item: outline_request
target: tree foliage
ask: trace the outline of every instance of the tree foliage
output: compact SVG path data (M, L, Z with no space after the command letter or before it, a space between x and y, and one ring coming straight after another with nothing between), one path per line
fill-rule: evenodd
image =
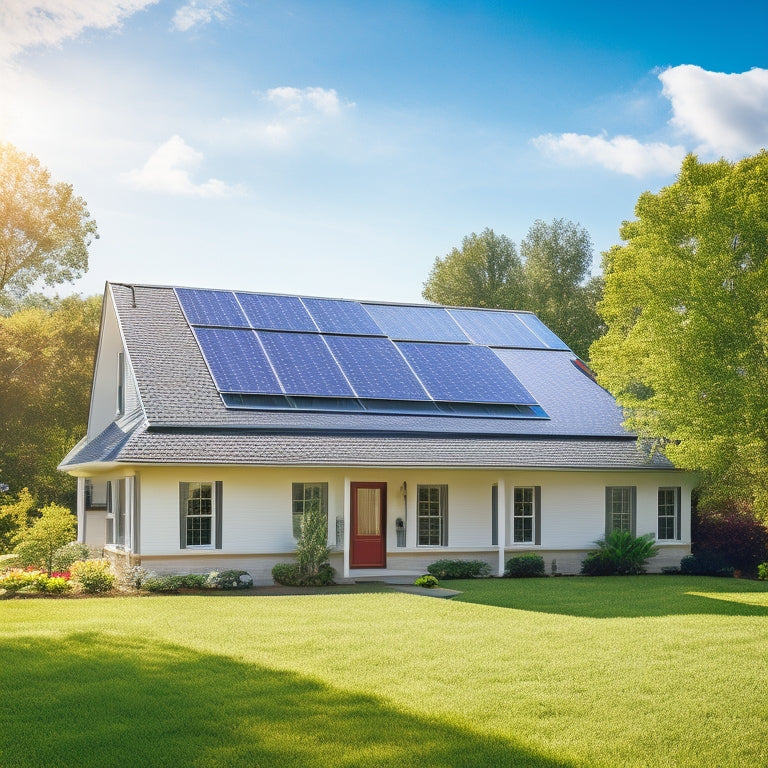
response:
M22 488L18 493L15 500L11 498L3 498L3 502L0 506L0 554L5 554L11 552L18 534L25 529L28 523L30 513L34 506L34 500L27 488Z
M3 408L0 423L0 476L14 493L26 486L39 503L52 502L72 506L75 498L75 480L55 469L64 456L86 431L91 382L101 311L100 297L84 299L74 296L59 301L50 309L38 308L21 310L7 317L0 317L0 402Z
M567 220L556 219L549 223L539 220L534 223L520 246L520 255L511 239L487 229L479 235L474 233L464 238L461 249L455 248L443 258L437 258L421 293L428 301L455 306L471 306L532 311L551 328L580 356L586 359L590 343L600 334L602 324L594 308L601 295L602 283L599 278L589 278L592 256L592 242L586 230Z
M85 273L88 265L88 248L92 238L98 237L96 223L91 218L83 199L74 195L72 185L62 182L52 182L49 171L33 156L22 153L10 144L0 144L0 295L6 292L22 297L39 280L49 286L71 281Z
M40 517L31 526L20 533L15 551L24 565L34 565L45 569L49 577L53 569L54 556L60 548L74 539L76 531L76 519L67 507L52 504L40 509Z
M764 152L735 164L723 160L707 164L687 156L676 183L655 194L643 193L635 208L636 220L624 223L620 232L625 245L613 247L604 257L605 296L598 308L607 325L607 333L591 348L591 361L602 383L626 410L628 426L644 438L658 439L660 448L680 467L703 471L709 496L753 498L764 513L768 508L768 267L768 153Z

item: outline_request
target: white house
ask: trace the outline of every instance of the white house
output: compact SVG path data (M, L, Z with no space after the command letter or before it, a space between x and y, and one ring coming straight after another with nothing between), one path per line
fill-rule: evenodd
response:
M530 313L110 283L106 288L87 435L65 458L60 468L78 477L79 539L105 548L112 556L157 572L196 572L226 568L246 569L257 583L270 583L273 564L290 560L305 505L319 503L328 515L328 538L339 579L422 574L428 564L442 558L485 559L497 574L514 553L537 552L559 573L577 573L585 553L608 530L619 527L656 535L661 549L650 569L677 564L690 550L690 498L694 480L657 454L649 456L622 426L622 412L565 344Z

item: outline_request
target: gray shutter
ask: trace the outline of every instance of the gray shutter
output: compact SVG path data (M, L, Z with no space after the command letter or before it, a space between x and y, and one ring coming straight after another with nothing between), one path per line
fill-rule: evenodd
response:
M681 534L681 487L676 487L676 539L680 541L682 537Z
M636 486L631 486L631 532L633 536L636 536L636 507L637 491Z
M132 551L136 554L140 554L140 488L139 475L133 476L133 489L132 498L133 502L132 517Z
M534 545L541 545L541 486L534 486Z
M611 488L606 486L605 493L605 535L607 536L611 531Z
M441 513L443 520L441 546L448 546L448 485L441 485L439 493Z
M214 507L215 511L215 549L222 549L223 515L223 481L216 481L214 488L215 503Z
M179 530L180 528L180 548L186 548L186 520L187 504L189 493L189 484L185 482L181 482L179 485L179 497L180 519Z
M491 544L494 546L498 545L498 485L492 485L491 514L491 534L492 540Z

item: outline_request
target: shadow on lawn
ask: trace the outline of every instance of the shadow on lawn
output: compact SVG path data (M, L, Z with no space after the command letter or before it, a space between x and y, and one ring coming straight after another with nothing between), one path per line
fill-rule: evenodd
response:
M50 765L76 765L82 768L117 768L121 766L253 768L402 766L437 767L492 766L563 767L568 764L548 760L511 742L398 711L370 696L339 691L306 677L239 662L228 657L196 653L186 648L150 641L136 643L96 634L76 634L54 641L31 636L0 642L0 723L0 765L22 768Z
M463 593L452 600L537 612L591 618L621 618L658 617L674 615L708 615L768 617L768 583L725 578L705 577L643 575L638 576L584 577L553 579L500 579L452 582Z

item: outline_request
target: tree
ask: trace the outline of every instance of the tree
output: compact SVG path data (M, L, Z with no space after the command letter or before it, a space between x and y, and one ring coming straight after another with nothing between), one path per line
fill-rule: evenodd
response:
M635 208L636 220L624 223L620 232L625 244L613 248L604 255L605 295L598 307L608 332L591 347L591 361L602 383L626 410L628 426L642 437L652 439L678 467L702 471L707 484L706 496L753 499L764 514L768 509L768 307L768 291L768 153L764 152L734 164L724 160L707 164L690 155L684 161L677 181L657 194L643 193Z
M496 308L511 308L524 297L522 266L514 243L503 235L497 236L492 229L487 228L479 235L474 233L463 238L461 250L454 248L443 258L436 258L432 269L424 285L422 294L427 300L442 304Z
M9 500L0 505L0 554L5 554L11 551L16 538L20 531L24 530L28 523L29 514L34 506L34 500L27 488L22 488L18 493L15 501Z
M40 510L41 516L28 528L21 532L15 551L23 565L34 565L44 568L50 577L53 568L54 556L57 550L74 539L76 531L76 521L69 509L56 505L48 505Z
M586 230L564 219L555 219L550 224L537 219L521 244L519 257L515 244L504 235L498 236L491 229L464 237L461 250L455 248L445 257L436 259L422 292L424 299L443 304L533 311L581 357L586 359L590 343L602 332L602 325L594 307L602 294L602 279L588 277L592 261L592 242Z
M26 486L39 503L52 502L72 506L75 498L75 480L55 469L63 457L86 430L91 382L101 311L100 297L84 299L75 296L57 301L52 309L37 308L21 310L8 317L0 317L0 466L3 480L15 491Z
M34 156L22 153L10 144L0 144L0 295L6 292L22 297L38 279L50 286L74 280L88 269L88 248L92 238L98 238L96 223L91 218L83 199L74 195L72 186L63 182L52 183L49 170L42 167Z

